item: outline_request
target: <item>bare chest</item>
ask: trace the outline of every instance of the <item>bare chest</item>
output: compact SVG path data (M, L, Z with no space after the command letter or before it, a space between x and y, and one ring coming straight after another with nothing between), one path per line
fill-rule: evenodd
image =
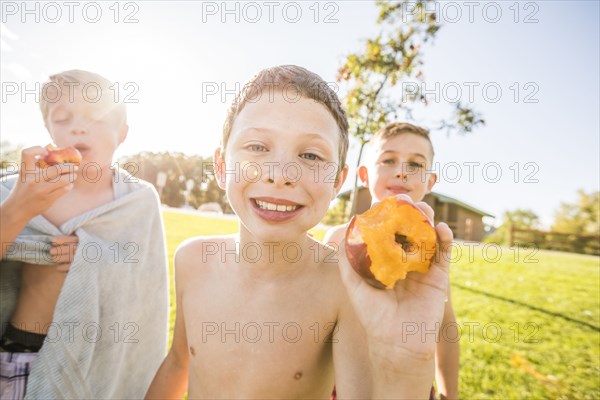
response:
M93 194L77 193L70 192L57 200L43 215L51 223L58 227L73 218L86 212L94 209L113 200L113 194L112 189Z
M230 287L218 285L195 292L190 291L192 285L188 285L185 291L191 295L184 295L183 303L190 356L190 373L198 376L198 381L208 383L202 387L210 397L211 392L210 382L232 381L237 386L227 395L270 397L269 393L294 397L315 397L321 391L330 393L333 378L332 335L336 326L336 311L311 288L291 286L279 289L271 287L263 291L233 292L235 285ZM224 390L221 385L217 390Z

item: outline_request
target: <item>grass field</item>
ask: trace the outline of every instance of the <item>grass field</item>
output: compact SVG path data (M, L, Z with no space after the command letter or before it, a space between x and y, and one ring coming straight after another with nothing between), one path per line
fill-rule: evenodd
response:
M510 399L531 398L600 399L600 258L596 257L545 251L519 250L480 245L472 246L461 245L455 248L451 274L452 297L460 333L461 356L460 391L462 398L495 398ZM183 240L192 236L233 233L237 231L237 221L166 212L164 216L171 272L174 251ZM314 230L314 237L321 239L324 234L324 230Z

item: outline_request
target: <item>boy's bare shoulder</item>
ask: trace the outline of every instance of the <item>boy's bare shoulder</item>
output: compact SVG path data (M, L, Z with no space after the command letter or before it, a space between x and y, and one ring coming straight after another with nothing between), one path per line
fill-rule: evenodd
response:
M210 261L211 257L217 256L219 252L218 249L231 248L235 246L235 240L236 234L231 235L213 236L198 236L187 239L179 245L175 252L175 260L176 264L184 265L191 262L195 264L200 260Z
M314 260L317 272L322 278L321 282L325 285L338 288L338 289L343 287L339 270L339 264L341 255L339 246L315 241L313 245L314 251Z
M349 224L341 224L343 225L338 225L331 228L327 231L324 237L323 242L330 245L333 243L339 246L342 242L345 236L346 230Z

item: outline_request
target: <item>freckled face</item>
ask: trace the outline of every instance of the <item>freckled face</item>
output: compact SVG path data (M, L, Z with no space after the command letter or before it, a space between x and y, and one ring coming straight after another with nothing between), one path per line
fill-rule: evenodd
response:
M421 201L426 194L430 192L436 180L436 174L427 171L431 168L432 160L432 152L430 144L425 138L410 133L406 133L391 138L379 140L374 143L373 154L374 162L369 165L368 169L361 167L359 174L364 184L369 188L373 201L379 201L398 194L408 194L414 202Z
M338 165L339 129L334 118L324 106L311 99L302 98L292 103L279 91L272 97L265 95L255 102L247 104L235 120L226 150L225 159L219 151L215 154L216 168L221 187L225 188L231 205L242 222L242 228L255 237L280 241L297 239L305 236L306 232L320 221L341 187L343 180L335 181Z

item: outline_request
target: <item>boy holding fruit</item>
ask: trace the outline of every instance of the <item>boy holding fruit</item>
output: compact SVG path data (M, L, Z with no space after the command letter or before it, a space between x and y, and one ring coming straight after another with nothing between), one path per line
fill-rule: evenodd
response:
M407 322L432 326L441 321L448 276L448 257L438 257L427 274L418 274L410 281L399 282L393 290L379 290L368 285L349 266L343 251L334 254L331 248L312 239L306 232L321 220L346 178L345 158L348 145L348 123L337 96L318 75L298 66L280 66L263 70L253 77L234 101L225 122L221 146L214 154L215 175L240 220L239 233L231 236L192 238L180 246L175 255L175 271L177 307L173 343L147 394L147 398L181 398L187 390L189 398L251 398L270 399L329 398L335 381L339 398L426 398L433 378L435 343L431 340L422 341L412 337L401 343L396 340ZM441 252L447 253L453 233L443 224L436 228ZM327 179L333 165L337 172L334 180ZM432 213L426 205L418 204L425 213Z
M374 204L387 198L401 195L409 196L414 202L422 201L425 195L429 193L436 182L436 174L430 172L434 155L433 147L427 130L408 123L391 123L377 132L369 143L365 165L361 165L357 172L360 179L369 190ZM456 331L456 321L450 298L450 289L448 286L448 294L442 323L440 327L440 339L436 349L436 379L438 390L443 398L454 399L458 397L459 346L457 341L448 339L459 337ZM324 239L324 243L333 243L335 247L339 247L345 239L346 224L329 229Z
M61 150L33 147L23 150L19 175L1 181L2 247L2 280L0 312L2 333L0 341L0 398L140 398L145 392L166 348L168 305L167 269L163 230L158 198L152 185L138 181L124 171L111 169L114 152L127 136L128 129L124 104L115 101L110 90L112 83L101 76L87 71L73 70L54 75L42 88L40 107L45 124L53 141ZM98 90L93 100L89 98L87 88L93 86ZM57 242L55 237L70 237L71 243ZM68 263L60 267L55 267L57 262ZM77 168L68 161L80 163Z

